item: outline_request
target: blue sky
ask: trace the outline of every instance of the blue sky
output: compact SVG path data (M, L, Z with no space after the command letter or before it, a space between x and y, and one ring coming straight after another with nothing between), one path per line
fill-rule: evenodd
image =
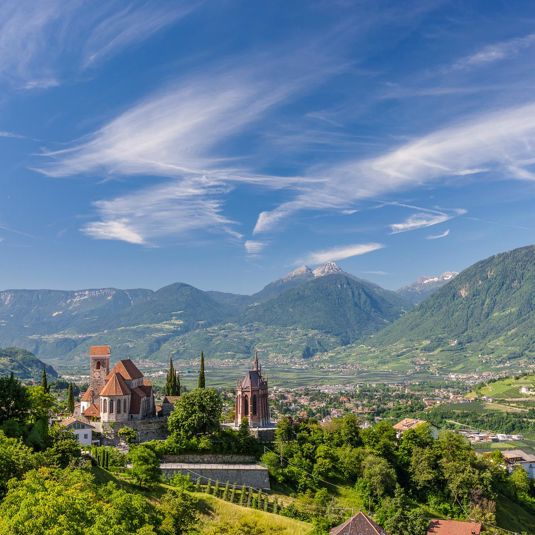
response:
M488 255L535 242L535 7L532 2L382 1L238 1L94 2L45 0L40 2L6 1L0 7L0 288L158 287L180 280L202 288L249 293L297 266L336 260L345 270L394 289L423 275L462 269Z

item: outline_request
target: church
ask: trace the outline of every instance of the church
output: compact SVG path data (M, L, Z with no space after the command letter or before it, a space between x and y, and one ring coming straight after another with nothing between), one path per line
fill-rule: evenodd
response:
M81 398L80 413L85 417L91 420L100 420L101 423L124 422L131 420L139 420L155 416L155 405L152 385L143 375L131 359L120 360L110 371L110 362L111 350L109 345L90 347L90 374L89 387Z
M268 398L268 381L262 375L262 370L258 358L258 353L256 353L252 367L242 379L238 381L236 390L235 411L235 426L239 427L243 419L247 418L250 428L268 428L272 427L270 416Z

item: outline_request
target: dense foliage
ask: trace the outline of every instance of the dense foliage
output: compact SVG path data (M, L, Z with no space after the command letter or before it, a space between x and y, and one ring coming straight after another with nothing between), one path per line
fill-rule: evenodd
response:
M462 436L446 431L434 440L429 425L425 424L405 432L399 439L391 425L384 421L366 429L360 429L356 417L349 415L328 425L321 425L313 420L295 421L285 418L278 424L274 448L262 457L274 479L284 488L296 489L301 495L316 496L327 489L334 492L338 485L353 485L360 502L379 519L392 535L425 534L426 517L424 507L447 517L462 518L480 518L494 524L495 500L499 492L516 492L519 487L526 497L531 490L529 486L506 477L503 460L500 456L485 458L478 456ZM338 520L334 514L332 522Z

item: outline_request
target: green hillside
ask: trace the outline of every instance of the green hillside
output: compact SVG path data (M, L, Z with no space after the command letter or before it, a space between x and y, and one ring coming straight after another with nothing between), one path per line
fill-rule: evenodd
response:
M468 351L473 350L484 355L492 355L510 359L535 356L535 246L529 246L494 256L479 262L464 271L425 301L374 337L372 345L379 348L395 345L406 348L420 345L424 351L431 352L439 350Z
M25 350L17 348L8 348L0 349L0 375L8 375L12 373L17 377L24 380L30 379L39 380L41 376L44 366L49 377L59 377L53 367L45 364L31 353Z
M403 310L405 303L400 297L371 283L359 280L346 274L331 274L307 282L285 292L273 299L249 308L240 319L240 323L258 323L288 327L300 327L324 332L339 338L341 344L346 344L382 328L399 317Z

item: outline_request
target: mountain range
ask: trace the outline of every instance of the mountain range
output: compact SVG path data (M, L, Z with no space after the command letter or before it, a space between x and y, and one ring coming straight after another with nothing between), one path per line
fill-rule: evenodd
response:
M165 361L171 353L178 359L195 358L202 349L212 358L223 359L249 358L254 349L261 349L268 358L300 359L333 352L349 361L354 360L356 347L366 347L394 359L409 355L417 362L437 351L458 355L457 366L464 350L504 360L533 354L535 335L535 247L530 246L498 255L477 263L461 273L447 272L439 276L425 277L395 292L348 274L331 262L313 269L302 266L250 296L213 291L204 291L183 283L176 283L155 291L143 289L123 290L110 288L73 291L31 290L8 290L0 292L0 346L19 346L56 365L85 360L89 344L110 343L119 357L148 358Z
M257 293L250 296L200 290L184 283L176 283L154 291L142 289L122 290L111 288L70 291L35 290L8 290L0 292L0 345L22 347L40 356L61 361L85 355L89 344L110 342L123 354L136 357L157 356L171 353L193 357L201 350L210 332L227 333L225 338L236 339L229 350L218 351L220 358L250 355L252 332L261 337L264 331L281 338L299 339L297 353L307 357L331 347L350 343L378 330L398 318L410 306L398 294L343 272L335 263L328 263L313 270L303 267L268 285Z

